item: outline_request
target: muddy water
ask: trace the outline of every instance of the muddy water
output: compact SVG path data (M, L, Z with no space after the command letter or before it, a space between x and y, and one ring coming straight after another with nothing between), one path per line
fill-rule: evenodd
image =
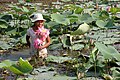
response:
M5 51L0 57L1 60L5 60L8 59L13 61L17 61L21 56L24 60L25 59L30 57L29 50L28 49L17 51L11 51L6 53Z
M57 73L58 70L54 68L53 70L49 70L51 69L51 66L41 66L37 68L34 68L33 72L31 73L33 74L28 74L25 76L21 76L17 79L25 78L29 80L59 80L57 79L62 78L63 80L70 79L68 80L76 79L76 77L62 76L60 76L58 72ZM30 58L29 49L23 49L25 50L16 51L12 51L8 53L4 53L4 54L0 56L0 60L2 61L8 59L14 61L18 61L21 56L24 60L25 59ZM3 77L3 73L5 75L7 76L3 78L6 80L15 80L16 75L10 72L7 72L11 75L6 75L8 73L0 72L1 74L0 73L0 78ZM60 52L58 51L48 51L49 55L51 55L51 54L55 56L59 56L61 51ZM59 71L60 72L62 73L62 71ZM2 72L2 69L1 70ZM55 76L56 75L58 76Z
M28 74L25 76L21 76L16 80L22 80L24 78L27 80L76 80L76 76L75 76L74 72L70 72L69 75L65 75L66 70L67 69L63 67L59 68L58 69L58 65L53 66L49 66L45 65L47 66L41 66L37 68L34 68L33 72L32 74ZM16 51L12 51L9 53L4 53L4 55L1 55L0 58L1 60L5 60L7 59L15 61L18 61L21 56L23 59L26 59L30 57L29 50L27 49L23 49L25 50ZM69 54L68 52L61 50L57 51L57 50L55 51L48 51L49 55L60 56L60 55L67 54L67 53ZM10 72L9 71L9 76L8 74L5 78L5 80L15 80L15 77L16 75ZM92 77L88 77L84 79L81 80L92 80L90 79L95 80L104 80L102 79ZM0 77L2 77L3 72L2 74L1 72Z

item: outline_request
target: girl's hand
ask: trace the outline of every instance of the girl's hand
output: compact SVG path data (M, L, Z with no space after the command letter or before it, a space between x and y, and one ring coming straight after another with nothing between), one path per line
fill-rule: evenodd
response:
M37 49L41 50L45 47L43 46L39 46L39 48Z

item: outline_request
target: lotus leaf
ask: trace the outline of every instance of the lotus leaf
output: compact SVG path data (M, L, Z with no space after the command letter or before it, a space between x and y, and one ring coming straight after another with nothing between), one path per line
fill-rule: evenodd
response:
M81 24L77 30L73 32L71 32L71 35L82 35L86 33L90 30L90 26L88 24L84 23L85 24Z
M9 46L5 41L0 41L0 48L4 50L7 49L11 48L10 44Z
M7 28L8 26L7 22L5 20L1 19L0 20L0 28Z
M5 66L6 69L8 69L15 74L20 75L25 75L23 74L28 73L32 71L33 69L32 65L26 60L24 60L21 58L20 58L17 64L14 64L10 66Z
M107 22L102 20L97 20L96 23L97 26L101 28L105 28L105 27L107 24Z
M63 15L54 13L55 14L51 14L51 20L57 22L57 23L65 25L70 24L70 23L69 19L64 16Z
M10 66L16 63L15 61L5 60L0 63L0 68L4 68L8 66Z
M51 56L53 55L49 56L45 59L49 62L62 63L69 60L73 60L71 58L67 57L55 56Z
M100 51L104 58L110 60L114 58L118 61L120 61L119 56L120 58L120 55L118 51L112 46L107 45L109 46L107 46L104 44L97 42L96 41L95 46L99 51Z

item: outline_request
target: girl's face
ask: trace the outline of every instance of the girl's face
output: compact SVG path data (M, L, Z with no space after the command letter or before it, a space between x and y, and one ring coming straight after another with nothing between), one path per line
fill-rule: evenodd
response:
M39 20L35 22L35 26L42 27L44 23L44 20Z

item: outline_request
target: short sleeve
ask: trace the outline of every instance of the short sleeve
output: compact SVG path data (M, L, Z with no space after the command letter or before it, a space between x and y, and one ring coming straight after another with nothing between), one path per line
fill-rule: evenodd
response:
M30 36L30 29L28 29L26 35Z

